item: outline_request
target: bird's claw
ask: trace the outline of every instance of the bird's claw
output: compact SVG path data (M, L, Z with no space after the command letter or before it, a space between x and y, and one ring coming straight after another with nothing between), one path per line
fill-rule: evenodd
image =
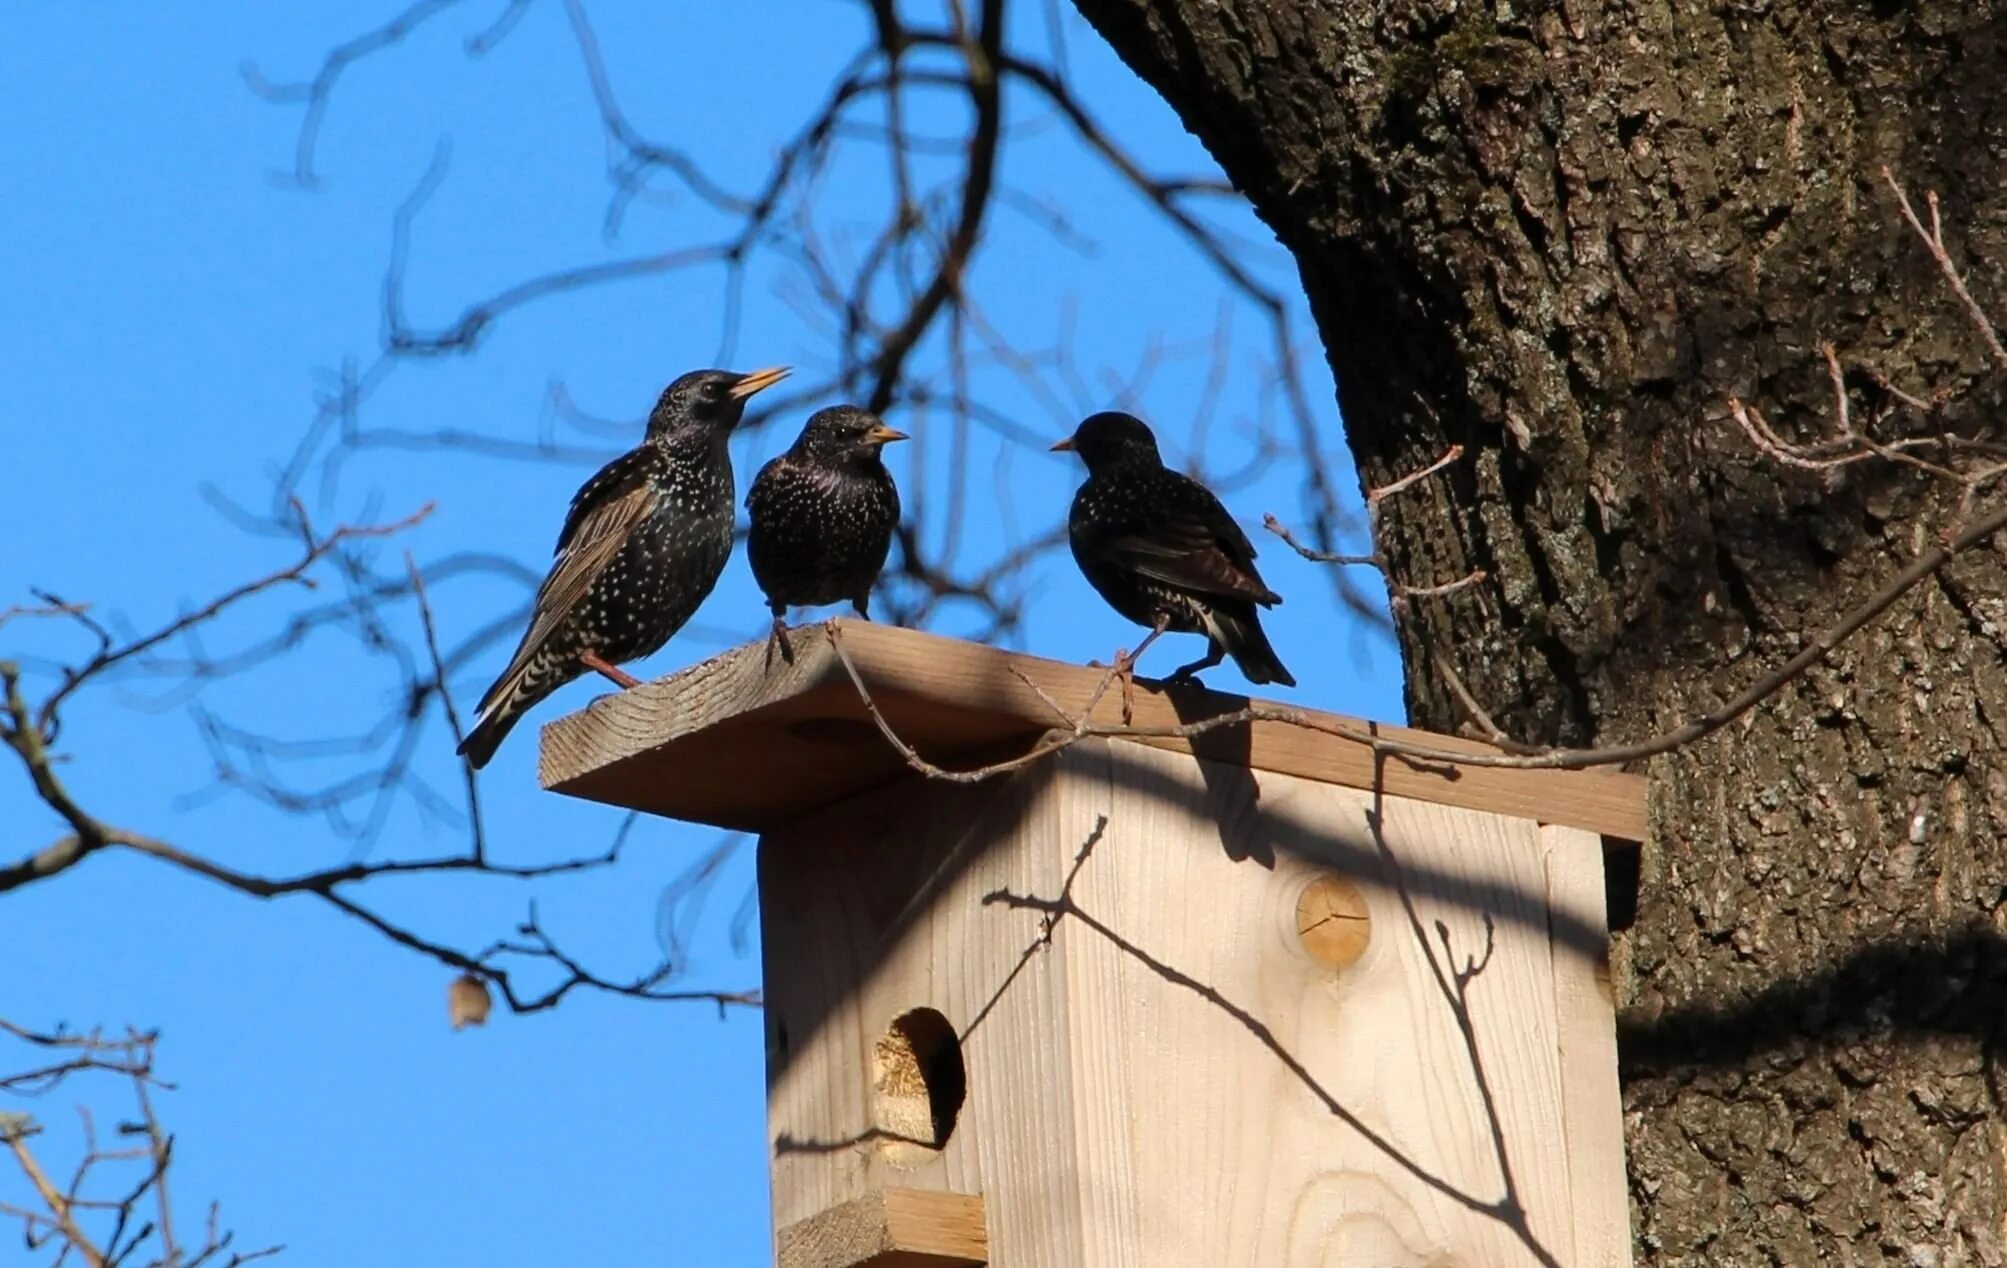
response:
M774 618L767 646L764 666L770 669L774 651L777 645L784 661L788 666L794 664L794 653L782 618L778 615Z
M1204 657L1175 669L1167 681L1175 683L1185 683L1203 687L1203 683L1197 678L1200 672L1214 667L1220 664L1224 658L1225 652L1218 644L1212 644Z

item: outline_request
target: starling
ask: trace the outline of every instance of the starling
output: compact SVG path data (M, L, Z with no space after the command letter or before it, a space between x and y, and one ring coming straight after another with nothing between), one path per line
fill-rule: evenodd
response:
M750 518L747 551L752 570L773 614L773 636L788 661L793 660L784 629L785 609L849 600L860 616L867 616L870 591L884 563L901 510L895 483L880 458L883 445L908 438L862 408L842 404L815 412L791 448L761 469L745 499Z
M1078 452L1090 473L1072 502L1068 523L1070 545L1079 567L1095 590L1122 616L1152 629L1152 639L1162 632L1204 633L1210 642L1207 656L1174 672L1173 680L1188 679L1230 655L1249 682L1296 685L1261 630L1256 605L1271 606L1283 601L1257 575L1254 546L1214 495L1200 483L1163 465L1153 433L1141 420L1123 413L1105 412L1085 418L1072 436L1052 446L1054 450Z
M637 682L614 665L655 653L685 623L711 591L727 562L733 541L735 491L727 444L750 396L785 377L785 367L743 374L713 369L683 374L664 390L650 416L642 445L608 464L578 489L558 539L555 562L535 598L529 627L505 670L482 699L475 726L458 747L475 768L483 767L524 711L589 669L628 688Z

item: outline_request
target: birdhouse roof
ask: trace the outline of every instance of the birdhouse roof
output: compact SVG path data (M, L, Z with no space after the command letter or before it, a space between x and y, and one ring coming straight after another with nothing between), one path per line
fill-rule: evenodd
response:
M1120 727L1123 739L1249 767L1640 840L1646 831L1643 777L1611 769L1510 769L1378 754L1361 737L1401 740L1442 753L1497 756L1491 745L1189 686L1135 685L1125 726L1123 694L1104 671L892 626L841 620L794 630L792 663L756 641L674 674L601 699L543 728L540 774L544 787L570 795L724 828L763 831L857 792L903 777L920 777L915 761L958 772L1008 760L1076 732L1084 715L1095 733Z

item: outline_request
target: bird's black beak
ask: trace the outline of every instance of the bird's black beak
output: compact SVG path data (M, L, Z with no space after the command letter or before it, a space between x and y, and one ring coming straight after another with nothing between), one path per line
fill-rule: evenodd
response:
M790 367L777 366L758 370L741 376L729 390L729 396L742 400L778 382L790 373Z
M1075 452L1074 438L1069 436L1050 446L1049 451L1054 452Z
M871 444L880 445L909 439L908 435L881 423L875 426L865 434L865 440Z

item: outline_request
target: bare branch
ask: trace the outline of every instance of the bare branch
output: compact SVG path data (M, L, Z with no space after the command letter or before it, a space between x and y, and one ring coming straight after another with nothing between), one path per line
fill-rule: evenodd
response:
M461 0L419 0L383 24L332 49L311 81L278 84L265 78L254 64L247 62L240 68L252 91L271 102L306 106L296 141L293 170L281 179L306 189L320 184L314 169L315 152L333 90L346 70L355 62L403 41L417 28Z
M89 611L89 604L73 604L54 601L36 605L13 605L0 610L0 627L17 618L81 618Z
M425 645L432 667L432 689L439 697L456 745L464 741L466 733L458 710L453 700L439 646L434 618L426 593L422 574L412 554L407 550L405 556L407 571L422 623ZM470 859L478 866L485 866L486 844L477 777L471 765L462 764L462 769L470 837Z
M2007 344L2003 344L1998 328L1971 294L1944 241L1936 191L1928 191L1925 196L1930 215L1930 224L1927 229L1919 219L1904 188L1894 177L1888 166L1881 167L1881 175L1897 199L1903 218L1925 245L1953 293L1959 299L1989 350L1997 369L2007 373Z
M1947 541L1926 550L1836 624L1814 636L1800 652L1764 675L1725 704L1642 741L1591 748L1540 748L1512 743L1512 752L1473 754L1384 736L1304 710L1272 705L1255 705L1184 724L1157 726L1114 725L1092 721L1090 710L1056 728L1023 755L967 770L950 770L929 762L898 736L877 707L856 668L843 650L837 626L828 626L828 636L875 725L909 767L931 778L963 783L976 782L1021 769L1054 752L1087 738L1194 738L1218 730L1262 721L1294 726L1358 743L1378 756L1433 765L1517 769L1570 769L1633 764L1704 739L1775 694L1961 553L1988 540L2007 525L2007 504L2000 505Z
M1457 579L1430 585L1410 585L1393 576L1390 562L1380 547L1379 516L1382 503L1454 464L1463 455L1463 445L1454 444L1433 461L1367 493L1368 531L1375 548L1368 554L1350 554L1312 547L1300 541L1274 514L1264 515L1263 526L1308 561L1343 566L1368 566L1380 572L1388 588L1390 606L1399 613L1410 599L1444 597L1484 581L1488 575L1481 569L1474 569Z
M145 1248L148 1268L193 1268L216 1260L230 1249L234 1235L220 1230L218 1206L210 1204L205 1240L199 1247L186 1245L178 1236L169 1182L175 1143L155 1112L152 1090L171 1087L154 1075L155 1034L128 1028L124 1034L39 1032L0 1018L0 1032L34 1051L61 1054L61 1059L38 1070L0 1078L0 1087L17 1089L33 1085L41 1094L70 1079L112 1075L126 1082L135 1110L120 1117L118 1136L143 1140L136 1148L105 1148L99 1144L93 1111L79 1104L84 1149L65 1187L52 1178L29 1142L43 1130L26 1115L0 1113L0 1136L39 1201L40 1208L0 1202L0 1215L18 1220L29 1250L56 1243L58 1266L73 1254L91 1268L118 1268ZM230 1252L227 1268L279 1253L279 1246L249 1252Z
M0 661L0 741L17 757L38 798L68 826L68 834L0 871L0 893L46 879L104 848L130 851L203 877L249 897L266 900L309 894L408 949L494 984L517 1012L544 1009L579 987L651 999L702 999L722 1005L756 1003L756 993L662 989L675 966L667 962L632 982L619 982L588 970L530 924L522 930L529 941L501 943L473 955L396 924L354 899L346 889L399 877L461 873L521 881L576 873L615 865L627 836L625 826L605 852L530 864L500 864L489 859L477 785L471 771L461 764L470 836L465 853L361 861L278 878L242 871L156 836L106 822L83 808L60 775L51 743L60 726L60 708L76 690L120 666L142 664L147 653L176 636L190 636L246 598L289 583L317 586L312 568L332 559L353 588L361 565L340 552L345 543L382 538L415 526L431 508L387 525L341 527L318 535L298 505L294 506L302 553L294 563L237 587L154 631L121 643L94 625L98 646L82 666L65 669L57 686L37 707L25 696L19 665ZM416 606L429 673L413 681L411 722L427 711L425 702L437 698L456 739L464 732L450 690L423 573L406 553L404 583ZM537 991L521 986L496 957L526 959L563 971L556 985ZM352 592L345 611L368 626L375 622L372 607ZM415 726L404 726L397 763L406 761L419 733ZM34 1082L65 1072L39 1067L23 1076ZM50 611L75 616L78 605L50 604ZM369 636L380 645L395 647L388 635L376 631Z
M1447 468L1462 457L1464 447L1460 444L1452 444L1442 455L1430 464L1397 479L1385 485L1370 490L1366 496L1370 508L1388 498L1395 496L1430 476Z
M298 531L306 549L295 563L227 591L200 608L116 648L103 649L80 667L64 670L62 684L42 702L37 712L37 726L53 743L57 711L72 692L97 675L144 654L163 643L217 617L243 600L291 582L312 588L316 583L306 575L313 566L348 542L382 538L401 533L421 523L434 509L430 502L404 518L382 525L342 525L324 537L316 537L303 505L294 500Z

